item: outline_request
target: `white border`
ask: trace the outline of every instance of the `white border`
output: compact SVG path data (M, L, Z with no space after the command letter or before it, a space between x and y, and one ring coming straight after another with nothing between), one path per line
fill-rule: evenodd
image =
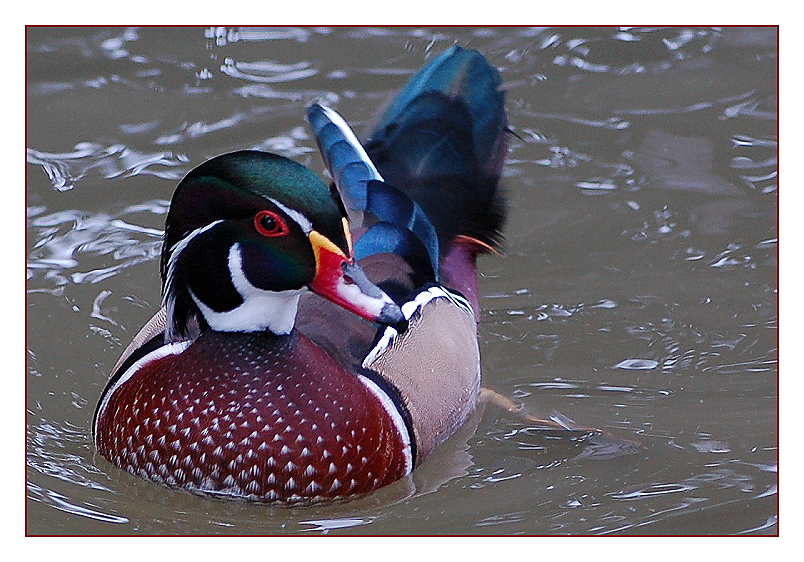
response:
M798 135L804 128L800 98L804 79L800 70L804 29L797 4L790 2L701 1L678 0L671 5L659 2L625 1L558 3L512 1L503 5L484 3L439 3L408 0L403 5L355 0L348 5L310 0L306 3L226 4L201 0L189 10L185 4L142 0L135 5L85 0L79 5L60 2L39 3L35 16L28 10L11 10L6 16L5 41L8 51L4 69L12 82L2 91L8 135L2 135L3 153L9 161L6 167L7 202L1 208L10 274L2 276L3 295L12 295L7 302L2 343L8 363L10 394L24 401L24 356L23 325L25 302L15 296L24 293L24 280L15 268L18 252L24 253L25 222L22 213L25 179L24 169L16 160L21 151L17 135L24 131L24 91L16 86L24 73L24 23L71 25L122 23L135 19L142 23L207 25L221 18L288 24L314 19L313 24L364 24L434 22L440 23L579 25L622 23L686 24L690 23L782 24L781 39L781 199L781 282L784 307L781 338L781 403L782 437L781 489L782 511L780 518L782 540L743 538L696 539L692 538L478 538L452 537L430 538L389 537L368 539L348 537L330 540L317 537L277 538L128 538L102 539L90 537L24 539L24 495L15 488L24 482L24 463L14 454L16 442L24 433L24 417L13 407L5 411L13 458L2 466L3 481L11 485L11 505L3 511L3 533L8 553L35 545L34 558L63 561L86 560L87 552L121 562L141 562L151 556L185 558L194 554L228 558L258 548L270 548L271 557L297 555L302 547L307 558L331 561L349 559L371 547L373 555L412 558L492 559L523 556L560 559L589 555L596 561L616 560L622 562L656 556L656 547L671 547L672 557L719 558L726 556L732 561L786 558L790 551L799 550L803 539L798 531L803 500L799 475L801 449L795 429L801 410L795 403L804 393L804 380L797 374L799 338L794 320L804 317L804 303L797 295L802 279L799 251L804 245L804 235L798 226L804 205L801 177Z

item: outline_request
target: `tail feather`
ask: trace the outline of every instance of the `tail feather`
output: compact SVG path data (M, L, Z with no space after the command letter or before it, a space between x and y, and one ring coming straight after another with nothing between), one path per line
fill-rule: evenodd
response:
M504 93L501 89L501 79L497 70L489 64L483 55L477 51L465 49L455 45L435 58L410 79L405 88L399 93L380 119L370 137L373 140L380 138L389 126L403 128L412 121L436 118L450 120L449 112L440 108L435 114L419 113L414 103L423 95L435 93L451 100L460 100L468 112L468 128L472 134L475 157L481 163L493 161L495 157L495 147L507 125L504 107Z
M505 132L507 125L500 75L479 52L454 46L435 58L415 75L390 105L378 122L365 146L367 154L386 181L398 187L422 207L437 230L443 257L457 236L471 237L494 248L502 241L501 230L505 215L505 204L498 188L498 182L507 145Z

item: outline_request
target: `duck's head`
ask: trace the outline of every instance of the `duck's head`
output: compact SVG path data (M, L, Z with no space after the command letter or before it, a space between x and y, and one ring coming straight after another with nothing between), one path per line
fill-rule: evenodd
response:
M281 156L257 151L241 151L216 157L194 169L183 179L175 191L167 218L161 265L164 302L168 310L167 337L172 340L185 336L192 323L218 331L250 332L267 330L276 334L288 334L293 328L299 298L302 292L309 289L364 318L386 324L394 324L404 319L399 309L388 296L368 280L354 260L348 222L339 196L304 166Z

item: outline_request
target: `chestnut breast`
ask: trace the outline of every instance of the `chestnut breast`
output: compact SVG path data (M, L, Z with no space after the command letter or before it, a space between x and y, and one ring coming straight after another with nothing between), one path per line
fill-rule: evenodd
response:
M298 501L337 497L368 492L398 479L413 468L406 426L388 396L371 380L348 371L322 349L301 334L278 337L263 333L233 333L207 332L190 344L174 344L151 353L133 365L108 392L108 400L100 407L95 440L101 454L121 468L145 478L194 491L266 501Z

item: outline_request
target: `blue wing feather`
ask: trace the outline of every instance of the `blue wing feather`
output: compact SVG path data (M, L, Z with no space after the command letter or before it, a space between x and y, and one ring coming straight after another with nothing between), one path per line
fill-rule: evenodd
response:
M376 254L392 253L403 257L417 273L423 282L430 281L438 281L437 263L433 263L433 256L424 245L419 237L412 232L397 225L385 222L378 222L371 226L358 240L355 244L354 249L356 259L361 260Z
M315 104L308 109L308 118L325 162L353 221L370 229L363 242L358 241L361 254L393 252L429 265L437 279L441 253L447 253L457 236L465 235L491 245L499 244L505 212L503 199L497 187L506 148L505 130L507 126L500 75L479 52L455 46L434 58L410 79L379 120L364 148L344 120L331 109ZM412 243L411 233L419 243Z
M405 129L411 123L425 121L435 118L451 120L451 109L445 109L443 103L435 107L416 103L422 95L435 93L448 100L460 100L468 112L466 124L472 133L471 145L477 160L482 163L494 159L495 144L507 124L504 109L504 93L501 89L501 77L479 52L462 48L455 45L436 57L420 70L397 96L379 120L370 138L377 139L389 125L395 125L395 130Z
M356 245L359 259L378 253L396 253L417 264L425 263L427 268L426 277L432 280L439 280L439 244L436 230L421 207L407 195L389 184L385 183L354 134L343 119L333 110L314 103L308 110L308 119L327 167L348 210L371 214L377 220L369 221L375 224L360 239Z
M382 180L382 178L349 127L337 113L317 103L310 106L307 111L307 116L326 166L337 186L347 208L364 211L366 200L366 183L372 180Z
M368 193L366 210L380 220L411 232L421 243L426 253L435 280L438 280L439 264L439 244L436 231L429 219L420 206L401 191L390 185L380 181L373 180L368 183Z

